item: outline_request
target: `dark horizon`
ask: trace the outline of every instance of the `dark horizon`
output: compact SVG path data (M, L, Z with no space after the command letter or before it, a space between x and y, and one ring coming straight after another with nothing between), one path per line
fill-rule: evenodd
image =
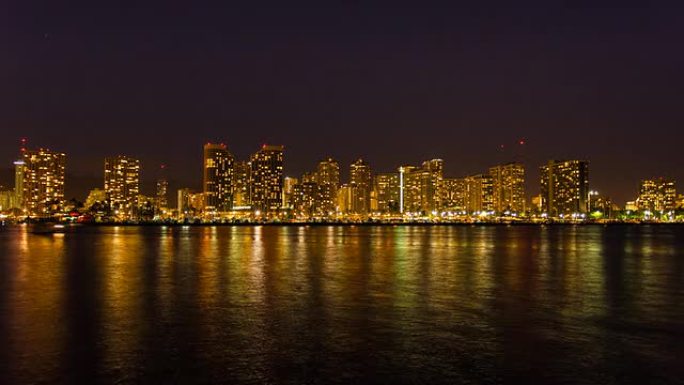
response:
M5 134L0 146L0 168L10 168L18 152L20 138L28 137L30 147L45 147L67 153L67 174L101 179L104 156L124 154L141 158L146 180L162 162L180 185L198 187L201 176L201 145L208 141L224 141L237 158L245 159L263 143L285 144L285 174L295 176L314 168L317 161L330 155L338 160L345 175L352 160L363 156L375 171L384 172L432 158L444 158L446 176L457 177L485 171L489 166L518 158L517 140L526 140L521 156L527 168L528 197L538 192L538 167L550 159L589 159L591 186L621 204L635 198L640 179L662 176L684 181L680 145L684 140L679 102L684 79L681 71L684 55L679 47L684 31L681 5L618 2L600 6L556 6L541 2L458 7L428 5L412 7L394 3L390 8L349 5L284 6L274 2L238 7L208 4L185 7L179 2L115 5L31 3L9 1L0 17L0 70L0 126ZM67 199L73 188L67 184Z

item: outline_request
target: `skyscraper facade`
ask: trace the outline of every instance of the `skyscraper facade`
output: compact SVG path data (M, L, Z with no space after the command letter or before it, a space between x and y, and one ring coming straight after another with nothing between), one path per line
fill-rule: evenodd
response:
M447 178L443 180L442 197L443 206L442 209L447 211L460 213L466 211L466 201L467 197L466 188L466 180L463 178Z
M250 205L250 181L251 167L248 161L234 161L233 180L233 207L245 207Z
M234 159L231 153L227 149L226 144L220 144L208 143L204 145L204 157L203 190L205 202L205 211L209 214L228 211L232 208L233 178L233 169Z
M547 215L552 217L565 216L575 214L586 214L588 209L589 179L589 173L588 162L583 160L551 160L545 165L541 167L541 184L542 206L544 211Z
M365 189L357 185L349 183L341 186L338 191L338 210L340 214L349 215L366 215L367 206Z
M404 166L400 168L400 179L401 185L400 192L401 204L403 213L419 214L422 210L421 191L422 181L421 168L414 166Z
M677 195L674 181L666 178L653 178L655 179L642 180L640 184L639 195L637 202L637 207L641 210L647 210L652 212L676 210L677 206Z
M295 187L299 182L298 178L290 177L284 177L283 186L283 194L282 192L283 199L282 206L283 208L292 209L294 202L294 191Z
M53 152L47 149L40 149L36 150L24 150L22 154L23 156L23 171L22 184L23 206L27 214L40 216L49 215L57 211L63 206L64 198L65 161L66 157L64 153Z
M251 165L251 200L252 208L263 213L270 213L277 212L282 207L283 175L283 159L284 147L280 145L263 145L261 149L252 155L250 163Z
M489 169L489 173L492 178L493 188L494 211L499 214L506 212L520 214L524 213L525 209L525 173L523 164L518 162L494 166Z
M443 174L443 159L433 159L422 162L420 181L420 191L421 211L427 214L441 209L441 197L440 190L442 186Z
M431 159L423 162L420 167L412 166L403 166L399 168L400 190L400 200L401 212L409 213L419 215L426 215L441 209L442 201L443 161L440 159Z
M320 191L319 197L320 201L319 207L321 212L331 214L336 211L337 201L337 194L340 184L340 170L338 162L332 158L327 158L318 163L316 175L317 177L317 181Z
M384 214L395 214L399 213L400 195L400 182L399 173L380 173L375 175L374 180L374 189L377 201L377 212Z
M310 217L323 214L320 206L321 202L321 191L317 182L308 181L293 185L292 202L293 208L298 216Z
M137 212L140 180L140 160L125 156L117 156L105 158L104 175L104 189L108 203L113 213L120 216L132 216Z
M469 214L476 214L489 213L494 211L494 200L493 181L491 176L487 174L479 174L477 175L469 176L464 179L465 189L465 200L466 212Z
M24 209L24 173L25 163L23 159L14 162L15 170L15 179L14 196L13 205L15 208Z
M350 185L355 187L356 191L362 204L355 204L354 206L357 214L365 214L369 212L370 208L370 203L372 184L372 172L370 166L360 158L350 165Z

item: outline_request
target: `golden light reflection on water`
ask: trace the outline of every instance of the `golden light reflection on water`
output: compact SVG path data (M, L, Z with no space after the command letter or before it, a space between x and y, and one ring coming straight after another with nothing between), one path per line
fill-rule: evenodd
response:
M103 287L103 323L104 362L111 367L137 367L137 352L140 346L143 331L142 298L143 278L140 273L147 258L156 258L156 255L146 255L143 233L134 228L126 227L113 227L110 234L103 234L97 245L98 249L93 257L101 260L101 278L104 282ZM154 243L158 242L160 238L156 237Z
M419 356L424 367L441 367L448 372L465 356L492 370L509 362L491 358L508 351L530 359L529 366L539 365L560 345L567 356L589 350L592 360L612 360L614 348L634 355L647 354L649 341L631 340L630 336L606 326L616 322L671 328L681 317L684 263L679 255L677 230L664 231L586 227L402 227L297 227L257 226L253 227L102 227L56 236L38 236L19 230L0 234L2 263L0 337L11 380L22 379L25 373L47 376L45 382L76 370L77 362L85 358L92 369L81 374L114 377L133 382L168 378L187 379L179 374L188 361L203 365L196 374L214 380L270 382L292 369L316 363L318 370L359 370L358 365L374 365L375 354L392 354L382 361L401 373L407 363L400 360ZM551 346L536 354L529 346ZM69 352L78 344L83 351Z
M7 291L3 296L7 302L0 307L3 311L2 317L7 317L0 324L8 328L2 334L9 333L8 339L2 348L10 350L9 354L3 354L15 370L24 371L32 368L45 371L53 371L58 365L57 361L63 342L62 338L66 325L63 324L65 301L65 294L62 289L64 284L64 236L55 237L30 234L30 227L24 226L13 233L15 242L6 245L0 255L3 259L3 280L7 279L2 288ZM6 298L8 292L13 295ZM38 350L42 354L34 354Z

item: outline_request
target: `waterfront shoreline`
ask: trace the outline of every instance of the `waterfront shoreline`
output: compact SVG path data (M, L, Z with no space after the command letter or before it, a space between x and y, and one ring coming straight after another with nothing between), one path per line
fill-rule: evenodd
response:
M475 223L459 222L400 222L396 223L380 222L260 222L223 222L183 223L171 222L167 223L161 222L124 223L114 222L103 222L99 223L77 223L66 227L116 227L120 226L129 227L241 227L256 227L260 226L281 227L399 227L467 227L480 226L484 227L537 226L627 226L633 227L648 226L677 226L684 225L684 222L608 222L604 223L588 222L571 223L567 222L546 222L542 223L528 222L479 222ZM15 226L22 225L22 223L8 223L4 226Z

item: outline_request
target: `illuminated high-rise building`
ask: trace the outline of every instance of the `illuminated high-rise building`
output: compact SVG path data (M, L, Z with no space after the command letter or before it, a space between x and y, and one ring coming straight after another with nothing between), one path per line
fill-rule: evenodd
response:
M551 160L548 164L541 167L541 186L542 204L544 212L551 217L565 216L575 214L584 214L588 211L589 177L589 173L588 162L583 160Z
M117 156L105 159L104 174L104 189L108 202L113 213L122 216L132 216L137 214L140 178L140 160L125 156Z
M658 183L654 180L642 180L640 184L639 193L636 203L638 210L644 210L655 211L657 206L662 202L662 198L659 203L659 192Z
M677 197L675 183L673 180L662 178L657 178L655 179L643 180L640 185L639 196L637 200L637 206L639 210L648 210L654 212L675 210L677 207Z
M234 160L233 156L227 149L225 144L206 143L203 148L204 157L203 191L205 202L205 207L206 213L211 214L228 211L232 208L233 198L233 166Z
M300 179L301 183L317 183L318 179L317 173L314 171L311 171L303 173Z
M399 169L403 171L403 213L422 213L422 202L421 198L422 188L422 171L419 167L411 166L406 166Z
M494 200L493 181L491 176L487 174L478 174L464 178L465 188L465 198L466 212L469 214L474 214L489 213L494 211Z
M23 168L22 186L23 194L23 206L27 214L40 216L47 215L57 212L61 209L64 201L65 154L51 151L47 149L40 149L36 150L24 150L22 154Z
M168 208L168 199L167 195L168 191L168 181L166 177L166 166L161 164L160 169L160 174L157 180L156 189L156 208L158 212L165 212Z
M491 175L493 184L493 191L494 211L499 214L507 212L520 214L525 212L525 173L523 163L509 163L507 164L494 166L489 169L489 174Z
M13 206L20 209L24 209L24 184L25 162L22 160L18 160L14 162L15 170L15 182L14 193Z
M340 185L340 170L338 162L335 159L327 158L318 163L316 175L317 177L317 181L320 191L320 210L324 213L330 214L336 212L337 200L337 192Z
M466 211L466 203L467 197L466 180L463 178L447 178L443 179L442 194L442 209L451 212L460 213Z
M245 207L250 205L250 179L251 167L248 161L234 161L233 178L233 207Z
M413 166L399 166L400 186L400 210L401 214L414 213L421 211L421 181L420 168Z
M401 212L415 214L427 214L439 210L442 204L443 161L439 159L424 161L421 167L411 166L406 166L400 167L400 200Z
M283 188L283 194L282 192L283 198L282 207L290 209L293 208L294 190L295 186L299 183L299 179L292 177L284 177Z
M366 197L365 190L361 187L354 184L344 184L338 190L338 204L337 204L339 213L347 215L362 215L366 213Z
M398 172L396 173L380 173L375 175L374 180L374 189L377 201L377 211L384 214L395 214L400 212L400 177Z
M156 201L157 209L162 211L168 209L167 189L168 191L168 181L165 179L158 179L156 186Z
M283 175L283 157L284 147L280 145L263 145L261 149L252 155L250 163L251 165L251 205L254 210L258 210L264 213L270 213L278 211L282 207Z
M359 199L363 202L361 205L355 205L356 214L366 214L370 209L370 201L372 185L372 174L370 166L366 162L361 159L359 159L350 165L350 185L356 187L356 190L360 197Z
M441 209L441 191L443 176L443 159L431 159L433 160L424 161L420 171L420 203L422 213L429 213Z
M193 212L190 203L190 197L192 193L189 188L182 188L177 191L177 211L178 219L186 219L192 217Z
M152 220L155 216L156 196L147 196L143 194L139 194L137 198L137 211L136 215L140 220L147 221Z
M178 218L182 220L193 218L199 216L204 209L204 193L194 193L188 188L182 188L177 191L177 206Z
M20 154L21 158L14 162L15 170L15 177L14 192L13 207L21 210L25 210L24 191L24 183L25 167L24 154L27 150L27 141L26 137L21 139Z
M320 189L318 183L309 181L293 185L292 205L297 215L301 216L310 217L315 215L319 215L323 212L319 206L321 201L320 196Z

